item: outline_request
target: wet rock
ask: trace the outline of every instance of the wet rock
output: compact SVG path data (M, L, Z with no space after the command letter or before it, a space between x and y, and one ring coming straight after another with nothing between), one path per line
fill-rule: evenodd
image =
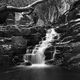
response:
M6 39L8 38L3 38L3 40L1 41L5 42L1 44L0 47L0 57L2 60L0 60L0 63L3 63L3 61L6 63L7 63L7 60L5 60L5 56L6 54L9 58L8 57L9 61L8 60L9 64L6 65L9 65L16 64L23 61L23 56L26 52L27 44L27 40L26 40L21 36L14 36L12 37L9 39L10 38ZM14 58L17 56L17 59ZM2 58L3 56L3 59Z
M6 55L10 57L9 60L10 58L10 64L13 65L11 64L16 64L23 61L23 56L26 52L27 48L31 46L32 48L33 49L35 45L39 43L41 41L42 37L44 37L46 32L44 28L39 26L39 28L37 27L33 27L27 28L26 26L22 26L21 28L21 26L17 27L14 25L10 26L10 25L3 27L6 29L0 29L0 30L2 33L0 35L0 55ZM14 57L18 56L17 57L17 58ZM3 35L4 34L6 35Z
M4 67L5 65L5 67L9 66L10 58L8 55L0 55L0 67Z
M45 59L46 61L52 59L53 58L54 48L55 47L50 46L52 47L47 48L44 53L45 57Z
M65 25L60 25L60 27L58 28L56 28L56 30L60 35L59 43L58 41L55 45L57 46L52 45L56 48L57 51L58 49L58 52L56 53L54 61L56 62L59 61L57 62L61 61L61 66L63 66L67 68L68 69L80 70L80 34L79 36L80 32L80 22L79 24L80 18L79 20L80 16L77 14L80 14L80 9L79 11L80 7L77 7L77 9L72 11L68 13L67 17L68 21L68 23L64 24L64 21L63 24Z
M16 48L23 48L27 46L27 40L25 39L21 36L13 36L12 39L12 45Z
M28 61L21 63L21 65L30 66L32 65L32 63Z
M46 59L45 64L50 64L48 65L54 64L54 60L52 58L51 60L47 60ZM55 63L55 65L56 65L56 64Z

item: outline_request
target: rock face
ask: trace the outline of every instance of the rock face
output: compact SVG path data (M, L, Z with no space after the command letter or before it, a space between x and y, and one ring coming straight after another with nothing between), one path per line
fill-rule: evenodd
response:
M19 59L19 61L22 60L23 53L24 55L26 52L27 40L26 40L21 36L13 36L15 37L8 38L4 38L0 39L1 40L0 43L0 60L1 58L0 63L3 64L3 61L6 63L5 57L8 58L9 61L8 62L10 65L12 61L13 64L14 63L14 59L17 55L17 57L22 57L17 59Z
M52 64L59 65L65 68L75 70L80 70L80 6L79 4L76 8L72 8L74 9L69 11L65 14L64 14L60 17L59 18L57 25L58 24L59 24L57 28L55 28L56 32L60 34L60 39L56 42L54 43L56 44L52 43L53 46L52 47L51 46L52 50L46 51L46 54L45 54L47 59L48 59L49 57L46 56L48 55L50 56L50 58L52 60L48 60L46 62L46 64ZM55 54L53 54L54 56L52 59L51 56L49 55L51 52L48 52L51 51Z
M79 6L71 11L70 11L65 15L60 16L62 17L61 20L63 17L64 21L63 19L64 22L58 26L60 27L55 29L57 30L56 31L60 34L60 37L59 42L56 43L55 47L58 52L57 53L55 56L55 60L54 60L57 64L57 60L59 63L60 59L62 64L59 64L66 67L70 69L80 69L80 14L79 16L80 12L80 4ZM67 21L65 21L66 18Z
M44 37L46 32L44 28L44 27L39 26L37 27L26 27L26 25L18 25L20 26L12 25L9 25L5 26L0 26L0 63L1 65L5 65L6 62L7 66L9 64L16 64L23 61L23 55L25 54L28 47L32 47L32 49L33 49L35 45L39 43L40 40L41 42L42 37Z

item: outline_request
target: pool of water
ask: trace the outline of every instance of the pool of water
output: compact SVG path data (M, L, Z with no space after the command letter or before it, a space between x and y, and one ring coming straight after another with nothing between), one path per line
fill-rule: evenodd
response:
M1 72L0 75L0 80L80 80L80 73L78 72L69 71L61 68L57 66L43 65L35 64L31 66L28 66L20 65L11 69L4 72Z

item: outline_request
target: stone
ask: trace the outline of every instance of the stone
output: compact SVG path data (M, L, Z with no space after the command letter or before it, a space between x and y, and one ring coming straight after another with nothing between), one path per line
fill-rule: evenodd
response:
M28 61L26 62L21 63L21 65L27 66L31 66L32 65L31 62Z

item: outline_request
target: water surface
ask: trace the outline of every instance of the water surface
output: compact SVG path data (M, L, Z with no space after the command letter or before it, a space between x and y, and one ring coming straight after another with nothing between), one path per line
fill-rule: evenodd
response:
M0 80L80 80L80 73L78 72L68 71L61 68L57 66L44 66L43 64L41 68L40 65L36 65L38 66L34 65L29 67L28 65L28 67L26 66L21 65L15 68L13 68L4 72L1 72L0 75Z

